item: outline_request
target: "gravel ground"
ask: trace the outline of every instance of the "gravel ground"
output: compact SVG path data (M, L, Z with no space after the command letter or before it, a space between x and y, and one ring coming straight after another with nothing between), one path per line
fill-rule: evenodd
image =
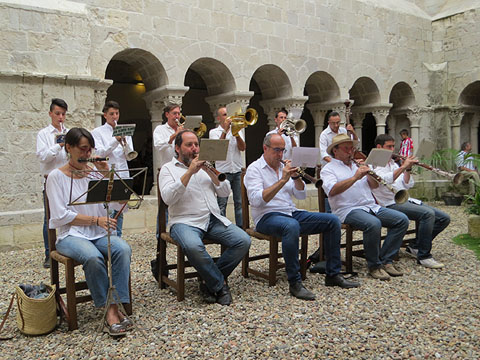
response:
M458 234L467 232L466 217L462 208L434 205L451 214L452 224L434 241L433 256L447 266L442 270L424 269L402 251L400 255L399 264L406 274L389 282L382 282L368 278L364 259L355 259L354 268L359 272L360 288L347 290L324 287L324 275L308 274L304 285L316 293L318 299L310 303L290 297L284 269L279 271L279 281L275 287L268 287L265 281L252 277L244 279L238 267L229 279L234 302L230 307L202 303L196 280L187 280L185 301L179 303L171 289L160 290L151 274L149 260L154 257L156 242L153 233L136 234L126 237L133 249L132 270L134 320L144 331L136 331L117 341L104 334L96 333L102 313L90 303L78 305L79 330L68 332L65 323L49 335L37 337L25 337L16 330L14 339L0 342L0 359L65 359L88 358L96 359L207 358L233 359L278 358L315 358L402 359L449 358L480 359L480 294L479 263L472 252L451 242L451 238ZM0 308L5 313L14 285L23 282L49 282L49 272L41 267L42 249L33 249L0 254L1 297ZM252 251L266 250L266 246L257 240L252 243ZM7 323L9 331L15 328L14 310ZM311 237L309 255L316 249L316 237ZM169 259L174 259L174 248L169 246ZM78 268L76 276L83 277L83 272ZM266 262L254 266L266 268Z

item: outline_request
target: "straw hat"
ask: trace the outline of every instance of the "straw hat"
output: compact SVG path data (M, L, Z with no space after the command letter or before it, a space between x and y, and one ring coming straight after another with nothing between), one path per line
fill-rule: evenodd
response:
M335 136L332 140L332 144L328 146L327 151L329 155L333 156L332 150L335 146L343 143L350 142L355 146L360 142L356 140L351 139L349 135L347 133L343 133Z

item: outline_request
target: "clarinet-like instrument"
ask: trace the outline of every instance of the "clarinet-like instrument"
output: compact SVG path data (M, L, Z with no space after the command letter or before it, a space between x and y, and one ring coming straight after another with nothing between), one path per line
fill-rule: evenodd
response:
M396 191L391 184L389 184L377 174L372 170L370 170L366 173L370 176L379 184L384 186L390 191L394 194L394 199L396 204L401 204L405 203L408 199L409 195L407 190L403 189ZM363 166L357 160L353 159L352 160L358 167Z
M304 169L300 167L298 167L296 171L303 179L307 180L315 185L316 188L319 188L322 184L322 180L320 179L315 178L312 176L306 173ZM285 165L285 161L284 160L280 160L281 163Z

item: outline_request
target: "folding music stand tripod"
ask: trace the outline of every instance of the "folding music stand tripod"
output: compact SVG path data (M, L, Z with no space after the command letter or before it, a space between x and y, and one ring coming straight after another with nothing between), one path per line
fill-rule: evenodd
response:
M120 171L139 171L131 178L144 174L142 193L140 197L131 187L132 182L120 177L112 164L111 169L107 171L99 170L79 170L72 172L70 191L70 201L69 205L77 205L103 203L105 207L107 215L107 260L108 264L107 271L109 283L105 308L98 331L99 333L103 327L106 320L107 311L110 304L116 304L124 316L131 321L136 329L140 330L133 321L128 316L113 283L111 259L111 235L109 203L115 201L129 201L132 194L136 197L133 201L138 202L138 207L143 200L146 183L146 172L149 168L138 168ZM102 176L90 181L89 186L88 190L72 201L73 177L74 174L81 174L87 172L97 174ZM102 182L108 182L106 189L102 186ZM86 194L86 201L78 201ZM96 334L92 345L92 349L95 342ZM90 185L93 181L92 187Z

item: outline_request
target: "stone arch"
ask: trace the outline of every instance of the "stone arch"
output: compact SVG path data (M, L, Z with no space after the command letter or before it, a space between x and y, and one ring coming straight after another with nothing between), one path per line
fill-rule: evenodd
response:
M415 96L411 87L405 82L397 82L393 87L390 93L389 99L389 103L393 104L392 109L391 107L391 112L400 111L406 111L407 109L415 104Z
M379 89L377 85L371 78L367 77L360 77L355 81L353 85L349 91L350 99L354 99L354 103L353 107L366 106L375 104L380 103L381 99Z
M460 94L458 98L458 104L462 105L475 106L480 106L480 81L475 81L466 86L462 92Z
M151 53L145 50L137 48L133 48L129 49L126 49L119 52L113 56L107 67L107 73L109 72L109 68L116 62L122 62L127 64L133 68L137 72L140 77L139 82L143 82L147 91L149 91L165 85L168 83L168 79L166 71L158 59Z
M309 98L309 103L328 103L340 100L340 90L338 84L332 76L326 72L322 71L317 71L309 76L305 84L305 93Z
M137 124L133 138L134 148L139 154L137 158L128 163L130 167L144 167L153 168L152 125L151 116L144 99L145 92L164 86L169 82L165 69L158 59L151 52L138 48L129 48L116 53L111 59L105 70L105 78L114 81L107 91L106 100L116 100L120 105L120 123L132 123ZM148 171L147 176L146 193L148 194L153 184L153 173ZM103 102L96 104L96 112L101 114ZM136 191L141 191L143 184L134 184ZM96 121L99 126L100 121Z
M193 62L188 69L185 77L187 77L189 71L194 71L201 77L205 85L209 96L211 96L235 91L236 87L234 78L231 72L227 67L227 66L218 60L207 57L200 58Z
M204 57L196 60L192 63L185 73L184 84L189 89L182 98L182 112L186 115L202 115L203 121L209 130L214 127L215 123L213 114L214 110L206 100L205 98L223 94L232 93L236 90L236 86L234 78L231 72L227 66L218 60L208 57Z
M263 100L268 100L286 98L292 96L292 86L290 80L287 75L286 72L276 65L270 64L266 64L259 67L253 74L251 80L257 83L258 87L261 91Z

